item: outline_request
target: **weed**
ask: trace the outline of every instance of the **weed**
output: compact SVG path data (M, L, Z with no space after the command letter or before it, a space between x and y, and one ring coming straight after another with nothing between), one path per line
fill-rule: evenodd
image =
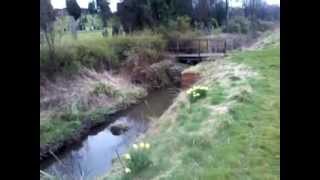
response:
M189 99L190 102L193 103L200 99L205 98L207 95L208 88L206 87L199 86L195 86L193 87L187 91L187 92Z
M105 95L112 97L118 96L119 94L118 90L117 90L112 86L108 84L102 83L98 83L95 87L93 91L92 90L92 94L96 95L97 96L102 95L100 94Z

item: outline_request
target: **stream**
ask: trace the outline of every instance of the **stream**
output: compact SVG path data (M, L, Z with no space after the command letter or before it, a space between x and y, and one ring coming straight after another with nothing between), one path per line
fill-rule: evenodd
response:
M155 118L159 118L162 114L172 103L173 99L177 96L179 89L171 87L164 89L158 90L151 92L148 96L142 103L135 105L127 110L116 115L114 123L124 123L128 125L129 130L118 136L113 135L110 130L112 124L103 126L98 128L84 139L81 144L70 147L62 153L58 155L58 158L51 158L45 161L40 164L40 169L61 179L71 180L76 179L94 179L97 177L104 175L111 169L113 160L117 158L117 151L120 155L127 152L130 147L135 141L140 134L144 133L148 129L150 117Z

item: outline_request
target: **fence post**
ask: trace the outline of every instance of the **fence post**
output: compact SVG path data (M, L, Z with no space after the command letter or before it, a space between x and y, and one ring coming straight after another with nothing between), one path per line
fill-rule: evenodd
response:
M226 53L227 49L227 39L225 39L224 46L224 53Z
M177 41L177 51L179 54L179 38Z

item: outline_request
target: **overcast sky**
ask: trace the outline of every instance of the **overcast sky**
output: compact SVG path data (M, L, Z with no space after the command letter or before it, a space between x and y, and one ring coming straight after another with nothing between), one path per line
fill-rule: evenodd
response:
M60 8L58 9L65 8L66 4L66 0L51 0L51 2L54 8ZM110 8L112 12L116 11L117 7L117 3L121 0L109 0L110 4ZM77 0L78 3L81 8L86 8L88 7L88 3L92 1L93 0ZM266 0L268 4L275 4L280 5L280 0ZM231 1L233 6L241 6L241 2L243 1L239 0L236 2L238 0L234 0L232 1Z
M59 9L67 7L66 6L66 0L51 0L51 4L52 4L54 8L59 8ZM117 7L117 3L121 0L109 0L110 4L110 8L112 12L116 11ZM92 1L93 0L77 0L78 3L81 8L88 8L88 3Z

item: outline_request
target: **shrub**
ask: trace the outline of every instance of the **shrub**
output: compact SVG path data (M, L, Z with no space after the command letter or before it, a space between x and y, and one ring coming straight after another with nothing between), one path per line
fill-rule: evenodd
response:
M215 18L211 18L211 21L212 25L215 29L219 27L219 23L218 22Z
M188 90L187 92L189 99L190 102L193 103L200 99L201 99L205 97L206 97L208 89L207 87L198 86L194 86L194 87Z
M62 44L56 46L54 52L50 59L49 49L45 47L40 48L40 72L42 72L46 75L57 73L63 73L72 74L78 72L81 66L97 69L102 68L105 66L115 66L119 65L111 51L109 51L105 46L104 48L103 44L93 43L88 41L87 43L82 43L62 45Z
M130 53L135 52L137 52L137 49L148 51L153 51L158 53L162 53L164 50L165 46L165 42L160 35L154 34L152 35L142 35L122 36L117 36L109 40L108 44L109 44L118 60L124 60L128 57Z
M62 72L68 72L72 73L76 72L79 68L80 67L80 63L81 62L77 61L76 54L73 48L69 48L68 46L57 46L54 52L50 58L50 52L48 48L44 47L40 48L40 72L42 72L46 74L47 75L52 75L53 73Z
M246 34L249 30L250 24L249 20L244 17L240 16L237 16L231 19L230 20L228 24L223 30L224 32L233 33L241 33Z
M190 17L186 16L179 16L181 17L177 17L177 30L180 32L184 33L191 29L190 22L191 21Z
M261 20L257 22L257 30L260 31L264 32L265 31L272 29L272 28L274 25L274 23L267 21L261 21Z
M69 75L78 72L81 67L85 67L98 70L111 68L116 69L126 60L128 55L138 55L136 56L144 55L146 60L159 60L165 48L165 41L159 34L148 34L146 35L141 35L119 36L107 38L96 37L88 36L75 42L70 40L60 44L57 44L53 54L50 54L47 46L40 46L40 75L53 75L57 73L66 73Z
M103 36L106 37L108 36L108 28L105 28L102 33Z

